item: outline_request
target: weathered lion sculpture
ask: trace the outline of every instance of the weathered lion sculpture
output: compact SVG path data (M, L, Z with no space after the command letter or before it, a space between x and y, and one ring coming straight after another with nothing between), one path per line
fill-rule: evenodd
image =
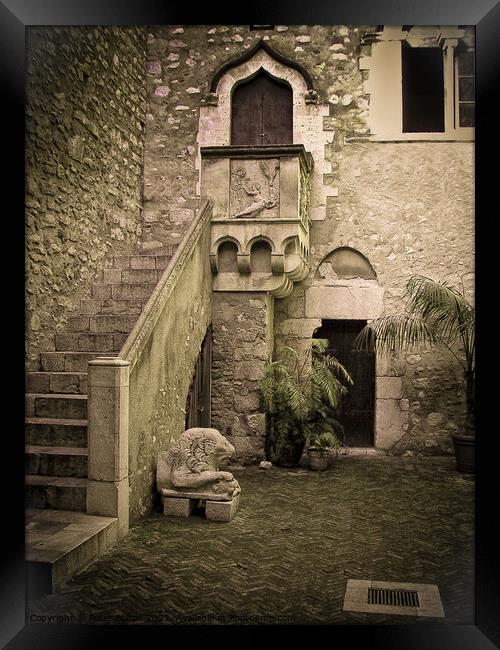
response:
M210 428L192 428L185 431L168 451L161 452L158 457L157 474L157 489L165 496L195 496L217 500L232 500L241 490L239 484L230 472L219 471L220 464L231 457L235 450L229 442L218 430Z

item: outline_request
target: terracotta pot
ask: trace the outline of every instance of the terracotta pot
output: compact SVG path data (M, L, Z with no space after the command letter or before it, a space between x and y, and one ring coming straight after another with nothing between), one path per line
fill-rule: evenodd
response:
M316 449L309 449L308 452L309 462L309 466L311 470L322 471L326 469L328 465L328 452L324 450Z
M453 435L452 438L454 443L457 467L457 471L464 473L475 473L475 436Z

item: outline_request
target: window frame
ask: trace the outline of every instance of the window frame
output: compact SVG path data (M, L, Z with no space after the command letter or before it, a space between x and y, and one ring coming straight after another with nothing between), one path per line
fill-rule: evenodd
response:
M444 131L434 132L415 132L403 131L403 99L402 50L404 41L414 40L409 32L399 27L384 28L380 39L372 44L372 53L370 57L361 57L359 61L359 70L370 70L365 85L365 90L370 96L368 111L369 133L363 137L371 141L474 141L475 127L460 127L458 118L458 83L455 50L462 41L463 31L456 28L443 28L432 45L427 41L426 47L441 48L443 59L444 113L445 111ZM468 51L475 51L473 47L467 47ZM348 140L355 140L359 137L352 137ZM386 34L385 29L391 30Z
M417 51L430 52L434 52L439 49L435 47L410 47L405 40L401 42L402 67L401 101L402 103L402 134L428 133L441 134L446 132L446 102L445 87L446 83L445 64L445 58L441 52L439 57L439 52L434 56L435 60L433 62L439 70L440 74L434 72L436 85L440 85L439 99L440 97L439 108L439 115L435 116L443 130L437 129L430 131L423 129L410 130L405 129L405 124L414 120L414 114L412 103L411 96L405 92L408 88L408 80L415 76L414 71L405 78L405 71L408 71L408 66L411 68L415 66L415 62L408 62L408 54L411 52L417 56ZM420 74L419 77L426 76L428 79L431 73L426 69L427 75ZM407 105L405 111L405 102ZM438 78L442 75L441 79Z
M460 76L458 72L458 58L457 54L461 52L457 52L457 48L454 48L454 106L455 128L457 130L464 130L469 131L474 129L474 127L464 127L460 126L460 103L467 103L475 105L475 89L476 85L475 70L475 52L473 48L465 47L464 51L468 53L472 53L474 61L474 75L462 75L463 78L472 78L474 81L474 101L466 101L460 102L459 95L459 80Z

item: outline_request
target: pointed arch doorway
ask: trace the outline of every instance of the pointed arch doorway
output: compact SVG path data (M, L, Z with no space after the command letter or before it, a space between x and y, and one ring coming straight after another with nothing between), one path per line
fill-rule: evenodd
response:
M258 145L293 144L293 94L290 85L286 82L275 80L267 73L261 69L254 77L239 84L233 91L231 105L231 145Z
M313 333L314 338L328 339L328 352L334 356L344 365L351 375L353 382L348 395L344 398L338 414L339 420L344 427L344 445L348 447L374 447L375 406L375 354L371 352L352 350L354 339L366 324L367 320L322 320L322 326Z

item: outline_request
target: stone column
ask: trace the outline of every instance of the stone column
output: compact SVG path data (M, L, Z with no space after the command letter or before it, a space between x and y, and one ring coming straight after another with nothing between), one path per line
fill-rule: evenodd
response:
M129 412L129 363L120 358L112 357L102 357L89 362L88 383L88 459L87 514L118 517L118 534L120 538L127 534L129 526L129 483L128 434Z
M259 395L258 382L263 375L266 361L272 353L274 306L273 297L264 292L214 292L212 307L213 350L212 385L212 426L220 431L235 447L234 462L248 462L264 459L265 425L265 415L259 408Z

